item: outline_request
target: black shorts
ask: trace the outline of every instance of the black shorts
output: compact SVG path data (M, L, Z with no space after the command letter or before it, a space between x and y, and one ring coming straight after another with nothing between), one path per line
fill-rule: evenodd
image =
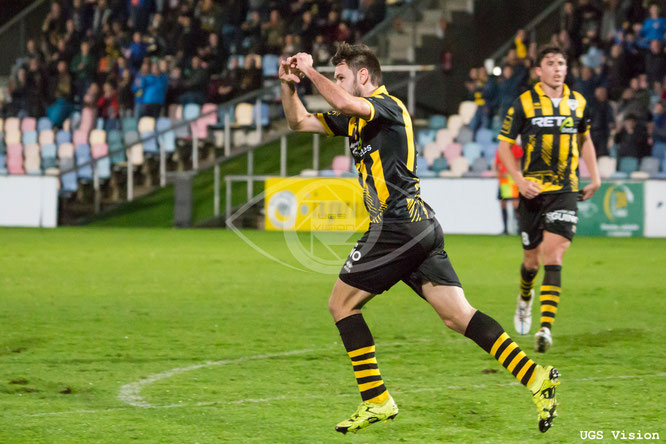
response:
M543 239L543 230L562 236L571 241L574 237L578 220L577 213L577 192L572 192L552 194L542 194L532 199L527 199L521 195L518 212L522 243L525 250L530 250L539 246Z
M397 224L373 224L357 243L345 262L339 276L342 281L353 287L375 294L380 294L402 280L423 298L422 287L423 282L431 282L436 284L461 287L461 284L444 249L444 234L436 218L413 223Z

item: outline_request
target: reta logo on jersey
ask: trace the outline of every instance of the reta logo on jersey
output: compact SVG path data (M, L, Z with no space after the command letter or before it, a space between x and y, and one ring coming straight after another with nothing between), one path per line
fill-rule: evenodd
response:
M559 127L560 131L567 134L573 134L577 133L577 129L574 125L574 121L572 117L562 116L550 116L546 117L535 117L530 120L532 125L544 128L550 128Z

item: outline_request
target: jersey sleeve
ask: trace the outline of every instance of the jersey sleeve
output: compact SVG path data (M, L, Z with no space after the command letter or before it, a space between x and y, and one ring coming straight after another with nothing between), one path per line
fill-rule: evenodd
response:
M578 126L578 133L587 136L590 132L591 123L591 119L589 107L589 104L586 103L583 113L583 116Z
M514 144L519 134L524 121L524 115L520 98L517 98L507 112L502 127L498 136L498 139L504 141Z
M330 111L326 113L317 113L316 116L321 123L324 129L329 136L341 136L350 137L351 135L349 129L350 116L345 115L335 111Z
M370 105L371 111L371 115L367 122L374 120L404 124L403 108L396 99L382 94L382 95L360 98L364 100Z

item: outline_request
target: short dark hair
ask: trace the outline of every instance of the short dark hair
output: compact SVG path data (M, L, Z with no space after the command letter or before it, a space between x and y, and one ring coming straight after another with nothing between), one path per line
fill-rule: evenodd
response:
M542 61L547 55L554 54L559 54L563 56L566 61L566 54L563 48L555 45L549 45L544 47L539 51L536 62L536 66L539 67Z
M364 44L357 44L351 45L343 41L338 47L337 51L331 60L332 65L336 66L342 62L346 63L355 75L361 68L366 68L370 75L371 82L375 85L380 85L382 80L381 66L377 58L370 48Z

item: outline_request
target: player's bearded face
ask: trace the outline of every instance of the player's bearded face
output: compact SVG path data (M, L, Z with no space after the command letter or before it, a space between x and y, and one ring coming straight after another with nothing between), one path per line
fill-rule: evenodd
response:
M342 62L336 66L334 77L335 75L336 84L341 87L347 92L352 95L358 97L363 96L358 82L358 72L356 73L353 72L346 63Z
M537 67L537 74L542 82L552 88L557 88L563 85L567 72L567 67L566 60L562 54L549 54L543 58L539 67Z

